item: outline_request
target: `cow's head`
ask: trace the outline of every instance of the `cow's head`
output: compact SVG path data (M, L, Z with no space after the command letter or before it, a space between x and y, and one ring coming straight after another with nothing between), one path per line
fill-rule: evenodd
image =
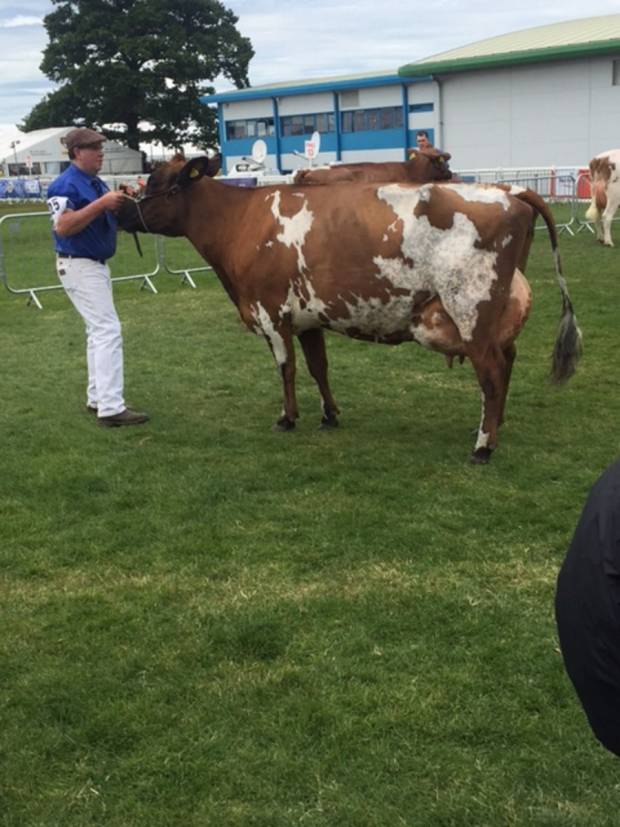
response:
M138 199L127 198L117 213L118 225L127 232L148 232L171 236L184 235L187 203L187 196L192 185L210 173L213 168L212 160L205 156L194 158L187 162L183 156L175 156L172 160L157 167L149 177L143 195Z
M439 150L433 147L429 147L421 150L416 149L410 151L408 164L410 172L411 180L417 182L424 182L448 180L452 178L452 174L448 162L451 157L450 153Z

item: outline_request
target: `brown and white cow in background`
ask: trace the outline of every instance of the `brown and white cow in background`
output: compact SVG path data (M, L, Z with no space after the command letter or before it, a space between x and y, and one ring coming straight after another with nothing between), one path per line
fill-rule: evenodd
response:
M252 189L231 188L205 176L205 160L197 158L187 162L169 162L150 176L145 197L141 201L126 200L118 213L119 225L127 230L187 237L214 269L248 328L267 339L283 381L284 406L275 426L282 431L292 429L298 416L295 388L295 352L292 337L297 336L322 398L323 426L336 426L338 407L329 387L323 329L328 329L355 338L393 345L410 340L447 354L467 356L473 364L482 394L482 416L471 461L487 462L497 441L515 352L514 342L504 343L500 323L510 303L514 272L528 252L533 213L531 206L503 189L461 184L337 184L321 187L276 186ZM552 377L561 382L571 376L579 355L580 335L562 274L558 252L554 244L556 272L562 296L563 310L553 356ZM445 341L446 325L428 308L445 313L453 334Z
M329 167L310 168L297 171L292 182L297 185L317 185L354 181L372 183L399 181L417 183L427 183L433 181L449 180L452 176L448 163L452 155L433 148L429 148L425 150L413 151L408 161L396 162L339 164Z
M591 179L591 203L586 213L586 219L594 222L595 226L597 239L606 246L614 246L611 236L611 223L620 204L620 148L601 153L593 158L589 164Z

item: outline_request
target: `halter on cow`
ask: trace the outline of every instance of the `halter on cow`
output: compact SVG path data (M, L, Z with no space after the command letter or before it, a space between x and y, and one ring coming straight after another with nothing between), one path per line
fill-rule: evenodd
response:
M471 359L483 396L481 421L471 461L487 462L496 443L515 353L514 336L506 338L504 321L511 308L514 273L528 253L533 215L531 206L504 189L461 184L387 185L349 183L320 187L280 186L241 190L207 178L205 159L164 164L149 179L144 200L127 200L119 212L119 225L125 229L187 237L213 267L247 327L267 340L283 378L284 406L275 428L286 431L294 427L298 414L295 392L295 354L292 336L297 336L321 395L324 427L337 426L338 408L329 386L323 328L352 337L388 344L415 341L441 352ZM554 351L552 373L555 382L569 378L578 359L580 336L555 249L556 270L563 299L563 313Z

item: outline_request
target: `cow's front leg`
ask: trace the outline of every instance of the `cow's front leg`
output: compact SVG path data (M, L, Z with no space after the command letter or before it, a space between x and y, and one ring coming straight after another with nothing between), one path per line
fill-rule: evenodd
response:
M321 428L332 428L338 425L337 415L339 410L331 392L328 381L328 364L323 331L318 328L302 332L298 337L301 344L309 371L317 384L321 397L322 411Z
M507 389L505 386L506 382L507 368L504 356L499 347L494 347L481 357L471 353L470 358L475 369L481 390L482 400L481 420L474 449L470 461L475 464L485 464L489 462L492 453L497 443L497 432L500 422Z
M264 336L274 357L283 382L283 409L281 415L273 426L274 430L285 431L292 430L295 426L295 421L298 417L298 412L295 391L295 355L292 336L290 313L281 313L281 308L277 307L276 311L271 313L259 302L255 304L249 303L240 308L241 315L248 326L256 333Z
M264 333L273 354L281 376L283 385L283 409L281 415L273 426L273 430L286 431L294 429L296 420L299 416L296 399L295 384L295 354L290 324L286 322Z

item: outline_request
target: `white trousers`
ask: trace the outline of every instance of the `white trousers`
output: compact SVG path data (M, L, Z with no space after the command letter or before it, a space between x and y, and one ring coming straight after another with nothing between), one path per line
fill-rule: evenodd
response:
M88 376L87 405L98 408L98 416L103 417L118 414L126 408L123 395L123 349L121 327L113 300L110 270L107 265L84 258L71 259L57 256L57 274L69 298L83 319L86 327Z

